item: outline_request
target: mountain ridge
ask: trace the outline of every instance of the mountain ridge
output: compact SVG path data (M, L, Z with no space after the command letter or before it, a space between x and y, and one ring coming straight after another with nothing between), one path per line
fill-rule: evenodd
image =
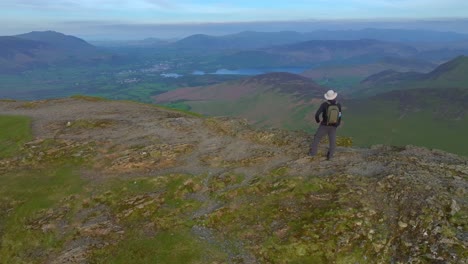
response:
M326 92L326 88L321 87L310 79L296 74L284 72L277 72L273 73L268 73L242 79L214 85L206 87L194 87L178 89L154 96L156 102L161 103L177 100L189 100L198 98L203 100L218 99L229 100L231 99L236 100L249 95L276 90L278 92L297 96L301 98L309 97L312 98L321 96ZM203 93L206 95L189 95L192 93ZM184 97L184 92L189 93Z
M468 215L468 159L442 151L410 146L396 147L377 145L370 148L350 148L348 140L340 140L334 161L325 161L326 144L320 145L320 156L311 159L305 155L312 135L280 130L258 130L250 128L244 120L227 118L202 118L155 106L129 102L107 101L97 98L76 96L72 98L37 101L0 101L0 115L27 116L32 119L33 136L18 147L17 152L0 160L1 182L0 219L0 242L12 245L8 251L0 251L1 259L8 262L51 263L81 262L192 263L233 262L256 263L276 262L280 263L312 261L316 263L359 263L426 261L463 263L466 258L466 222ZM10 140L0 133L0 140Z
M375 39L383 41L413 43L424 42L447 42L464 41L468 40L468 35L451 32L444 32L424 30L381 29L375 29L369 28L360 30L318 30L310 32L285 31L275 32L245 31L232 34L218 36L202 34L191 35L176 42L176 46L183 46L193 48L204 48L195 46L201 43L218 49L253 48L264 48L268 46L282 45L313 40L346 40ZM203 38L203 42L197 43L197 41L201 41Z
M67 35L53 31L34 31L29 33L13 36L0 37L0 53L0 71L15 73L40 66L45 67L58 64L66 64L93 63L101 61L107 61L112 57L105 52L101 51L92 45L81 39L76 37Z
M368 94L375 94L383 91L411 89L412 88L459 88L466 89L468 81L466 74L465 74L468 69L468 56L464 56L462 55L440 65L432 71L425 73L411 72L403 73L395 71L384 71L370 76L362 81L361 84L365 87L357 92L358 95Z

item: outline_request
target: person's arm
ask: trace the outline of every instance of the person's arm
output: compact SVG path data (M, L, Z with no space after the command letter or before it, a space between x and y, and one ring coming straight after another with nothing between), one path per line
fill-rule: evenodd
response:
M320 114L323 112L324 104L322 104L317 111L315 115L315 119L317 123L318 123L322 122L320 120Z
M342 113L341 104L337 104L339 109L339 116L338 120L337 127L340 126L342 117Z

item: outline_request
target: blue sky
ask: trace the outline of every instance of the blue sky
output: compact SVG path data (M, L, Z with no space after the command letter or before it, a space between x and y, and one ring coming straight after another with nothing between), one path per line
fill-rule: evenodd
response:
M238 0L234 1L212 0L0 0L0 36L34 30L55 29L72 33L85 34L87 29L90 34L98 34L98 29L117 25L134 26L141 25L146 27L150 25L187 25L213 23L218 24L226 24L243 22L254 23L261 21L308 21L312 20L329 21L355 21L359 20L380 21L442 19L446 20L464 18L468 18L468 0L288 0L283 1L265 0Z

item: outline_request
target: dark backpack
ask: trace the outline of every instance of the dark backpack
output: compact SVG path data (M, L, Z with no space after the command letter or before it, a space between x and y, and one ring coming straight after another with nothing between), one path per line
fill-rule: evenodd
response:
M326 113L327 115L327 125L333 125L337 124L339 120L339 116L340 112L339 108L337 104L331 104L331 103L327 101L328 105Z

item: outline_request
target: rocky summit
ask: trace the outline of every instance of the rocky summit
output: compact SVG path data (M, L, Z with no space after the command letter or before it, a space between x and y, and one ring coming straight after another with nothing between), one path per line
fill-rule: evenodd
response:
M370 148L352 148L352 139L340 137L336 157L330 161L325 159L326 143L322 145L320 155L312 158L306 155L312 135L301 132L252 129L245 120L228 118L210 118L139 103L103 100L98 98L77 96L71 98L29 102L6 100L0 102L0 117L29 116L32 136L21 141L16 134L0 143L7 146L8 140L22 143L0 159L0 263L468 263L468 159L454 154L413 146L398 147L378 145ZM11 124L0 127L4 132L11 128Z

